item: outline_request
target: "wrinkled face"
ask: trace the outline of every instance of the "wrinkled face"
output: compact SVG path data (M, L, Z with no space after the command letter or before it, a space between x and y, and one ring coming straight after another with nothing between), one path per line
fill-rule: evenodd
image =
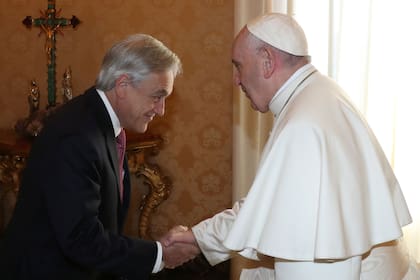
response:
M116 88L117 92L117 114L122 127L135 132L142 133L146 131L149 123L157 115L161 116L164 115L166 98L170 95L173 89L174 75L172 71L168 71L166 72L149 74L146 78L137 85L122 77Z
M268 103L264 95L260 82L263 80L262 75L261 63L260 58L257 54L257 50L248 44L247 36L249 36L249 32L244 28L238 35L233 45L232 54L232 62L235 67L234 80L234 84L240 87L250 101L253 109L262 112L266 112L268 109Z

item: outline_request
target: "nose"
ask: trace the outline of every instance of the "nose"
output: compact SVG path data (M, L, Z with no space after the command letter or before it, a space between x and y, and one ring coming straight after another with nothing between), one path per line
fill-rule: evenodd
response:
M157 115L162 116L164 115L165 111L165 98L161 98L158 102L155 103L154 111Z

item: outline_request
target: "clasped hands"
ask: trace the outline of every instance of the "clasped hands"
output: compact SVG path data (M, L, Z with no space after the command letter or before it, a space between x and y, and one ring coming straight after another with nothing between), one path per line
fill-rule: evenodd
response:
M184 226L179 225L174 227L166 234L161 238L159 240L162 246L163 256L163 260L165 264L165 268L169 268L172 269L185 263L195 258L200 252L197 242L191 230Z

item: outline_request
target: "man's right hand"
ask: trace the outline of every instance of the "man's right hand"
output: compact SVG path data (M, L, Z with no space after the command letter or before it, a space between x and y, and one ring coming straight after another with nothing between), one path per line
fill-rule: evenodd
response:
M184 226L176 226L173 228L159 240L162 245L163 253L163 259L166 268L174 268L186 262L195 258L200 252L200 250L193 234L191 230Z

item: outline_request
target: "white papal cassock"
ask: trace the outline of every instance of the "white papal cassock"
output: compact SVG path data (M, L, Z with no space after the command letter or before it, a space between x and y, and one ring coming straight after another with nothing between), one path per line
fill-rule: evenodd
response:
M319 73L312 65L308 64L296 72L275 95L270 104L270 109L275 117L275 122L263 152L256 176L246 198L235 204L233 208L222 212L193 227L193 232L204 254L212 265L230 258L229 250L235 251L247 258L258 260L258 254L269 256L275 260L275 279L299 280L304 279L353 279L402 279L409 268L406 256L400 249L401 228L411 222L409 211L397 180L381 148L365 120L349 101L340 87L329 78ZM391 267L388 273L376 263L367 267L376 254L382 255L384 250L400 260L398 267ZM381 265L389 265L391 258L385 258ZM393 272L394 276L383 276ZM396 239L393 243L382 244Z

